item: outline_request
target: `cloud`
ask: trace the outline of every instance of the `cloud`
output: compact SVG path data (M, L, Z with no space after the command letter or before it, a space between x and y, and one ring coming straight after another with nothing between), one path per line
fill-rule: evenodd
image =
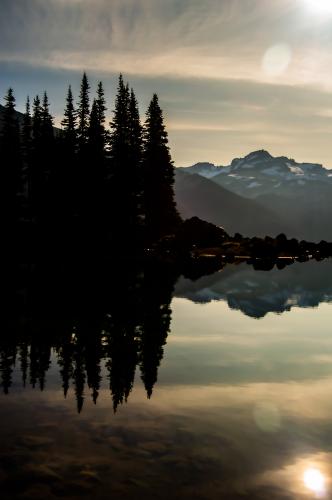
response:
M295 14L299 14L297 5L286 0L281 0L276 7L266 0L236 0L228 1L206 0L202 2L195 0L170 0L166 3L159 0L98 0L94 2L86 0L50 0L46 2L42 0L3 0L3 15L0 21L0 57L2 61L25 61L35 65L76 70L80 69L122 72L133 75L173 76L223 79L231 78L273 82L278 75L278 83L294 83L305 82L319 84L321 72L332 62L328 51L321 51L321 43L311 42L314 34L312 26L310 32L305 20L297 21ZM293 57L283 75L263 72L262 63L269 50L279 43L289 47ZM332 86L332 77L325 73L325 82ZM318 41L330 39L323 30ZM311 37L308 51L308 33Z
M331 133L330 117L326 110L331 107L332 75L329 69L332 65L332 34L329 21L319 16L314 17L302 0L231 0L94 0L1 0L2 14L0 18L0 90L2 94L9 84L17 88L19 105L29 89L20 91L20 82L11 79L11 68L23 67L26 74L34 74L34 93L42 91L39 87L41 81L55 97L55 115L61 117L65 88L71 78L78 82L80 73L85 69L93 79L102 78L107 85L111 80L113 87L109 94L113 100L116 73L123 72L135 87L142 103L143 113L152 92L160 92L168 120L172 149L177 165L207 160L217 163L228 163L232 158L263 147L275 154L288 154L300 160L317 162L332 165L329 137ZM274 47L283 47L288 61L278 60L278 71L266 71L266 60L270 65ZM26 81L26 75L21 75L21 82ZM59 84L58 74L64 75Z

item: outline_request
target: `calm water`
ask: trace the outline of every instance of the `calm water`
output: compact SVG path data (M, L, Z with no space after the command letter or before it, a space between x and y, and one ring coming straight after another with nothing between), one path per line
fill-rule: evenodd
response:
M8 321L0 344L3 393L0 397L0 475L2 499L167 499L291 499L332 498L332 262L294 264L282 271L258 272L246 265L228 266L221 272L193 282L179 278L172 298L173 279L168 271L163 274L152 272L146 276L136 270L134 279L125 278L125 287L114 278L110 283L112 304L102 321L96 317L96 306L89 312L88 302L100 299L95 289L83 305L84 315L75 312L75 322L61 300L68 291L52 296L52 309L46 307L45 291L29 293L22 287L15 296L20 319Z

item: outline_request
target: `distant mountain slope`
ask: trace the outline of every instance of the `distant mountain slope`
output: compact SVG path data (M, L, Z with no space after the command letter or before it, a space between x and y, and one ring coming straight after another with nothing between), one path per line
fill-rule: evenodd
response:
M294 160L286 157L274 157L266 151L262 150L251 153L244 158L234 159L229 166L217 166L207 163L199 163L184 170L188 173L195 173L207 178L211 178L215 182L238 194L251 198L266 194L275 194L283 196L301 196L306 193L315 186L315 189L323 189L327 184L332 191L332 171L325 169L321 164L303 163L298 163Z
M318 241L322 239L332 240L332 171L319 164L305 163L298 163L294 160L286 157L274 157L266 151L262 150L251 153L244 158L234 159L230 165L225 167L217 167L213 164L199 163L191 167L179 170L187 174L198 175L203 179L207 178L215 184L243 197L257 202L266 209L277 215L285 233L296 238Z
M184 170L177 169L176 174L175 191L176 199L181 215L186 218L191 217L195 215L210 222L225 227L226 231L230 233L239 232L249 236L257 235L264 236L268 234L273 236L286 229L285 226L276 214L271 210L263 208L260 204L253 200L246 199L231 192L214 183L214 182L199 175L193 174L187 174Z
M271 210L276 211L282 220L285 220L292 229L291 235L299 239L306 239L314 241L319 241L324 239L332 242L332 191L326 192L323 187L321 191L316 185L316 189L312 189L300 196L288 197L268 194L257 197L256 201Z

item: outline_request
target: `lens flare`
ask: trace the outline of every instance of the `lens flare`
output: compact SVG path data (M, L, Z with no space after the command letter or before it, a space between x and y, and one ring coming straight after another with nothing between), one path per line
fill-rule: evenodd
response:
M262 64L263 71L269 76L279 76L283 74L287 70L292 58L292 53L290 47L286 44L277 44L267 49L263 57Z
M317 469L313 468L308 468L303 475L303 480L306 488L315 493L318 497L322 496L326 493L325 478L323 474Z

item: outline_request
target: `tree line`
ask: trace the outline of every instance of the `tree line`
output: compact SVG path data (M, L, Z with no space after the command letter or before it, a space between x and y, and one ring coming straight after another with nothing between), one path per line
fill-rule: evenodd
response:
M0 140L0 156L2 165L1 200L2 225L5 230L17 232L23 228L28 234L51 235L53 239L91 242L100 243L121 244L122 249L142 246L174 231L181 221L174 199L174 169L168 145L168 137L158 96L154 94L146 113L145 124L141 122L137 98L120 74L112 119L108 128L106 124L106 101L102 81L98 84L95 96L91 102L89 80L84 72L77 104L70 85L68 89L61 130L55 129L46 90L41 98L37 95L32 102L27 98L25 113L20 123L15 108L15 97L11 87L6 94Z

